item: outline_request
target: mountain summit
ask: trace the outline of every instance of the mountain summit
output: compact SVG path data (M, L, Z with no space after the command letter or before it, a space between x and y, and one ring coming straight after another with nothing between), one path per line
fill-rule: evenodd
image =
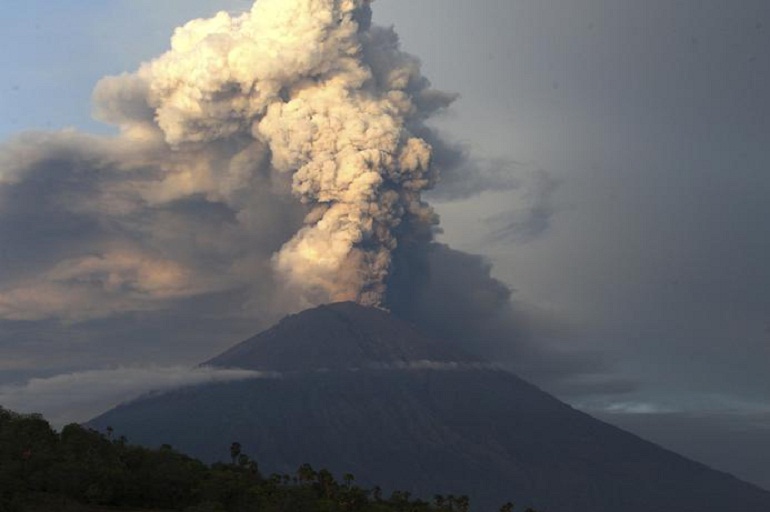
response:
M342 302L322 306L286 317L275 326L237 345L203 364L208 366L227 367L280 372L362 368L374 366L403 366L429 362L458 363L472 363L478 360L449 345L422 335L413 326L381 309L364 307L352 302Z
M205 364L265 371L274 377L190 387L150 396L117 407L89 423L100 430L110 426L134 442L155 446L165 443L208 461L227 459L230 442L239 441L244 451L257 459L263 472L293 473L302 463L355 474L361 484L401 490L429 499L436 494L469 494L475 511L496 510L507 500L550 512L720 512L727 510L766 512L770 509L770 493L666 450L580 412L509 373L484 364L445 343L428 338L403 321L383 311L342 302L291 315L272 328L236 346Z

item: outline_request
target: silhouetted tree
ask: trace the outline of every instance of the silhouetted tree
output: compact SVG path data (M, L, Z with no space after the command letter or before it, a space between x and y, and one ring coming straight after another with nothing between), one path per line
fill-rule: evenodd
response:
M310 464L304 463L298 468L297 473L298 478L301 483L307 483L314 482L317 475Z
M500 507L500 512L512 512L515 505L511 502L507 502Z
M240 443L236 441L231 443L230 450L230 455L232 460L232 464L235 465L238 459L238 458L241 454L241 450L242 448Z
M390 500L383 500L379 486L367 491L355 485L353 474L343 474L344 485L336 482L331 472L323 468L317 472L307 463L299 467L296 480L288 475L275 474L268 480L260 476L254 461L241 452L241 444L233 441L231 448L232 464L218 463L209 466L175 451L169 444L153 450L129 445L124 438L116 440L76 424L67 425L57 434L40 415L20 415L0 408L0 512L63 510L69 511L174 510L189 512L265 512L294 511L319 512L468 512L468 496L435 496L436 508L419 500L412 500L408 492L394 491ZM505 504L499 512L512 512L512 504ZM291 485L292 480L302 485Z

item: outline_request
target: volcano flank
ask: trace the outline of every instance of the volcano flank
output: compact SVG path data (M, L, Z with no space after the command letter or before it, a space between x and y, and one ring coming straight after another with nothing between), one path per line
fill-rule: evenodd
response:
M424 336L408 323L380 309L363 307L351 302L342 302L318 307L286 318L275 326L208 361L203 365L212 366L283 372L325 370L340 370L393 365L397 366L427 364L428 362L466 364L482 362L447 344L442 343Z
M350 303L335 303L289 316L270 329L203 363L209 366L258 370L266 377L244 381L208 384L147 396L114 409L89 422L97 430L110 426L133 442L153 446L165 443L208 461L227 460L230 443L237 441L258 461L261 472L293 473L302 463L355 474L358 483L408 491L427 500L438 494L470 495L473 510L496 510L506 501L551 512L723 511L764 512L770 509L770 493L654 445L574 409L519 378L443 342L426 337L409 324L387 312Z

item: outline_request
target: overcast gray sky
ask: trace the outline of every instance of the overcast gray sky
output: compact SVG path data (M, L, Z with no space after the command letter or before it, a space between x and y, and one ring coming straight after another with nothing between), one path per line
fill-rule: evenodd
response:
M538 382L562 398L689 455L770 488L770 236L770 144L770 4L760 0L645 0L476 0L376 0L374 23L395 26L405 49L421 58L424 72L438 88L461 94L451 109L432 123L451 138L464 143L481 168L514 173L520 187L452 201L438 188L433 200L442 218L442 240L457 249L487 256L494 265L494 275L515 289L514 300L549 327L535 330L537 342L555 351L597 353L608 363L602 374L573 377L596 381L598 392L587 394L585 383ZM91 120L90 92L98 78L131 70L166 49L172 29L187 20L217 11L248 9L248 1L133 0L52 2L11 0L0 6L0 135L4 140L23 130L56 130L70 126L87 133L108 133L112 129ZM269 318L231 318L191 324L189 311L210 311L205 301L187 306L185 315L151 312L84 323L1 321L0 326L0 393L22 392L26 378L145 364L175 367L199 362L248 335ZM12 241L0 240L1 276L19 271ZM620 394L616 383L630 383Z

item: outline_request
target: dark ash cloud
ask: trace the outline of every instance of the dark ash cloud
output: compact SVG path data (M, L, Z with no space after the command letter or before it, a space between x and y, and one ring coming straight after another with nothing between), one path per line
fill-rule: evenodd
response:
M491 264L481 256L468 254L437 243L417 242L398 249L394 271L389 282L388 305L394 313L408 320L436 338L450 341L481 357L501 363L521 376L532 380L554 392L569 391L574 394L604 392L625 393L635 388L633 383L620 380L610 375L610 362L601 353L584 350L566 350L548 344L549 337L565 336L564 328L558 320L515 300L515 294L507 285L491 276ZM566 336L577 335L569 331Z
M491 229L489 237L493 242L502 242L525 243L533 240L546 233L557 210L553 197L559 185L559 181L544 170L529 172L522 180L521 184L517 187L513 196L513 207L506 211L484 220Z

